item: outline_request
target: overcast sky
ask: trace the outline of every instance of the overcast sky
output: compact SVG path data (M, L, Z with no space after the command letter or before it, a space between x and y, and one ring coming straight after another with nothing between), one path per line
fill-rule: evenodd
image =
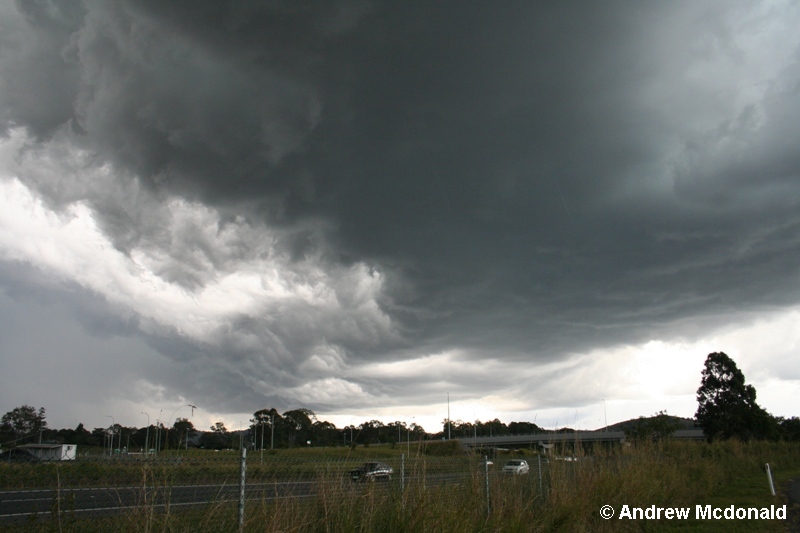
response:
M542 426L592 428L665 409L674 415L693 417L703 361L710 351L725 351L737 361L766 409L779 416L800 415L800 37L800 4L791 1L557 2L325 2L313 8L293 1L41 1L0 2L0 413L23 404L46 407L50 427L131 425L190 416L199 429L221 420L235 430L260 408L308 408L339 426L371 419L412 421L436 432L449 407L452 420L531 420Z

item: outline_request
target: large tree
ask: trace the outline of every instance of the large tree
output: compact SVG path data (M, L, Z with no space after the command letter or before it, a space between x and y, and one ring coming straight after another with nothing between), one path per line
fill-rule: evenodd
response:
M180 448L184 445L188 448L188 439L195 433L195 429L191 421L186 418L177 418L174 423L169 436L169 443L171 447Z
M313 411L305 408L291 410L283 413L282 419L283 433L285 433L290 447L295 446L305 446L307 441L310 440L310 435L313 424L317 419Z
M709 440L720 438L725 439L735 437L743 440L769 438L777 437L777 423L773 417L756 403L756 391L754 387L746 384L744 375L733 360L723 352L715 352L708 355L702 374L701 384L697 391L698 408L695 418Z
M212 449L220 449L224 448L230 444L228 430L221 421L216 423L210 427L211 432L204 432L201 436L199 444L201 448Z
M45 410L42 406L38 411L33 407L29 405L23 405L6 413L0 420L0 425L2 432L10 434L17 438L27 437L37 435L41 431L47 429L47 424L45 420Z

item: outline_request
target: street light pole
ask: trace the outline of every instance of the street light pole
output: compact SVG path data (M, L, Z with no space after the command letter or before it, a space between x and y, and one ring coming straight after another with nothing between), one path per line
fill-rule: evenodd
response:
M157 426L156 428L157 432L156 453L157 455L161 448L161 428L162 424L161 420L161 416L163 412L163 409L161 409L159 414L159 418L157 420Z
M149 455L149 431L150 423L149 414L144 412L141 412L141 414L145 414L147 417L146 441L145 449L145 453Z
M261 416L260 419L260 424L262 429L261 436L260 449L261 447L261 463L263 464L264 439L264 421L265 421L263 416Z
M113 453L113 439L115 422L114 417L110 415L106 415L106 417L112 418L111 434L110 438L109 455L110 457Z
M449 391L447 394L447 423L448 429L447 427L448 433L448 440L452 439L451 438L451 434L450 430L451 426L450 417L450 410L449 395Z
M192 416L195 408L197 407L191 404L186 404L188 405L183 405L176 408L173 412L168 419L168 425L166 429L166 448L168 448L169 425L171 421L174 414L180 409L184 407L188 407L192 408ZM180 445L180 435L178 441L178 450ZM188 439L187 441L187 449L188 447Z

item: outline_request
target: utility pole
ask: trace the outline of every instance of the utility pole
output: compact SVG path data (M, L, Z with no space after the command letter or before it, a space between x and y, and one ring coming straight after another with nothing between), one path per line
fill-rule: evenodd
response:
M146 441L145 446L145 454L149 454L149 433L150 423L149 414L144 412L141 412L141 414L145 414L147 417Z
M110 436L110 441L109 455L110 457L113 453L113 439L114 441L113 435L114 437L115 422L114 417L110 415L105 416L112 419L111 433Z
M447 423L448 429L447 427L448 433L448 440L452 439L451 438L451 434L450 427L451 429L450 412L449 391L447 394Z

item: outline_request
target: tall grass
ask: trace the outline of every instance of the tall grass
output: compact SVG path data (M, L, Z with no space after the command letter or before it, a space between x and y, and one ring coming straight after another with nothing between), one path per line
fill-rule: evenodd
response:
M487 482L484 463L477 456L406 458L404 483L397 468L394 480L387 483L353 483L344 475L348 466L364 457L347 456L315 461L310 453L304 457L268 456L262 464L258 456L249 457L248 483L265 483L256 497L251 493L245 511L245 531L273 532L402 532L659 531L677 529L684 531L784 531L786 526L779 522L730 522L602 519L598 510L608 504L618 512L623 504L632 507L691 507L693 519L695 505L760 507L785 503L769 493L764 465L769 462L778 485L793 477L800 477L800 445L788 443L694 442L667 441L659 443L642 443L582 451L578 445L576 462L529 455L531 474L506 478L498 474L503 458L495 460ZM146 500L122 516L97 517L91 520L75 517L63 508L57 519L29 524L29 531L237 531L237 502L221 500L201 508L183 509L154 505ZM141 483L167 493L177 476L165 468L140 466ZM314 494L299 493L292 497L276 493L278 480L294 477L313 482ZM446 482L436 482L436 475L449 476ZM543 466L541 481L537 470L541 458ZM229 483L237 482L229 472Z
M409 475L412 480L402 492L375 485L342 490L333 482L320 483L321 493L313 500L282 501L272 504L265 502L248 513L247 531L281 531L440 532L619 531L658 531L669 529L704 531L740 530L757 531L784 531L785 525L779 522L694 522L694 505L728 506L756 506L783 505L783 500L770 496L763 464L769 462L779 481L800 475L800 445L784 443L723 443L672 442L634 444L615 449L596 448L590 456L580 454L575 462L550 459L543 483L544 493L540 493L536 467L529 475L509 478L490 476L488 506L485 479L480 463L474 461L466 481L457 485L422 486L422 476ZM598 512L603 505L611 505L618 512L624 504L633 507L690 507L692 520L680 522L663 519L654 521L603 519Z

